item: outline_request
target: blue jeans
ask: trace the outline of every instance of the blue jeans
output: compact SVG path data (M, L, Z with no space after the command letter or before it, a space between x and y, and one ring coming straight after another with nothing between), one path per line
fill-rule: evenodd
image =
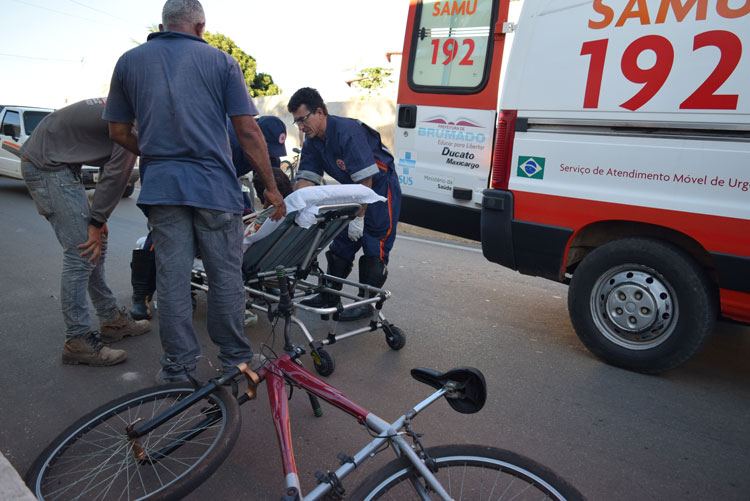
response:
M68 167L58 171L47 171L39 169L30 162L21 162L22 174L39 213L49 221L63 250L63 260L60 297L63 316L66 327L66 341L74 337L78 337L97 329L91 328L87 292L92 301L100 323L112 317L118 311L116 300L106 283L104 267L107 245L107 238L103 234L101 257L96 265L87 262L90 256L80 257L81 250L76 247L87 241L90 210L88 198L79 177Z
M220 350L219 359L225 369L250 360L253 354L251 346L243 332L245 304L245 293L241 271L243 229L241 215L181 205L153 205L148 207L149 223L151 227L156 261L159 320L161 341L164 352L161 362L166 380L182 373L184 366L190 374L194 372L197 358L201 355L201 348L192 324L192 305L190 291L190 277L197 246L199 245L208 280L208 300L207 329L210 337Z

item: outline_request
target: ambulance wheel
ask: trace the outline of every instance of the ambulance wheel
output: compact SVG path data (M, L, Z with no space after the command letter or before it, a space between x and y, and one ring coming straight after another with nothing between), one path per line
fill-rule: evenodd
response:
M695 354L707 341L714 327L718 309L716 290L701 267L685 252L670 243L648 238L628 238L613 241L595 249L579 264L573 275L568 294L568 309L574 329L585 346L595 355L609 364L638 372L656 374L678 366Z
M320 348L315 351L312 351L311 355L313 359L315 369L320 375L325 377L329 376L334 372L335 364L333 357L328 352Z
M385 333L385 338L387 343L390 348L397 351L401 349L405 346L406 340L403 330L393 325L386 322L383 325L383 330Z

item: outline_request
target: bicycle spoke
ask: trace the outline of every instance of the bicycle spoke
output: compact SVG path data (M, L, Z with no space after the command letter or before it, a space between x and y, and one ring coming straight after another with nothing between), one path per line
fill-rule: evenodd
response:
M33 478L35 492L40 499L133 499L173 490L176 482L184 482L195 470L196 465L205 461L207 456L224 458L234 440L224 441L220 456L213 452L219 439L230 433L236 434L239 424L236 402L229 392L223 389L168 419L154 430L137 439L129 438L126 431L129 425L147 423L192 393L193 389L175 386L171 387L159 387L135 393L133 397L123 397L120 402L109 409L82 419L78 428L72 428L56 448L50 448L49 458L40 463L38 477ZM227 406L234 406L232 420L228 425Z

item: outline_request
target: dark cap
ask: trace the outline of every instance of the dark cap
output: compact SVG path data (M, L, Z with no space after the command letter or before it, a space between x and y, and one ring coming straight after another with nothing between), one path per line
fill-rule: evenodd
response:
M275 116L261 116L256 120L264 136L270 156L282 157L287 155L286 149L284 144L286 139L286 128L282 120Z

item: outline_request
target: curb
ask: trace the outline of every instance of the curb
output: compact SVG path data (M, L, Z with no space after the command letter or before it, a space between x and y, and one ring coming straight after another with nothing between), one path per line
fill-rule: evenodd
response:
M0 451L0 499L11 501L35 501L36 498L26 486L22 479L11 463L7 459Z

